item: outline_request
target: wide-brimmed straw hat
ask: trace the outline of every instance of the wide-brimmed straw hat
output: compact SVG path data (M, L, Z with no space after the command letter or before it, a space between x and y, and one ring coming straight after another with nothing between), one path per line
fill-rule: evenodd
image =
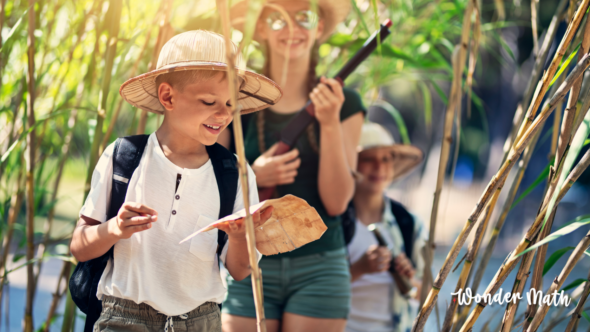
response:
M318 38L319 42L324 42L334 31L338 23L342 22L347 16L351 8L351 4L349 0L315 0L320 12L321 17L324 23L324 28L322 33ZM243 32L243 25L245 20L245 16L248 10L248 0L242 0L233 5L230 10L231 23L234 28ZM268 0L265 5L268 4L273 4L280 5L283 3L296 1L311 2L310 0ZM255 31L254 39L260 41Z
M225 50L225 41L223 36L209 31L195 30L179 34L170 39L163 47L159 56L156 69L152 71L127 80L120 88L120 93L123 98L132 105L141 109L159 114L163 114L165 110L159 101L155 79L158 75L189 70L202 70L227 71L228 67ZM269 78L245 69L245 64L235 44L232 43L235 53L237 53L235 66L237 74L243 81L240 86L238 100L242 114L253 112L276 104L282 96L282 92L279 86Z
M393 165L394 169L394 180L397 180L406 175L422 162L424 156L422 151L418 148L412 145L400 144L396 144L391 134L382 126L376 123L370 122L363 123L359 145L357 149L359 153L367 150L381 148L386 148L392 151L397 156Z

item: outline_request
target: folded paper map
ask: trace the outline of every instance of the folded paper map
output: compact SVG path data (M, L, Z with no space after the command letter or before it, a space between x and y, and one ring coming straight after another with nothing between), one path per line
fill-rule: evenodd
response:
M304 200L292 195L287 195L281 198L266 200L250 207L250 213L252 214L259 210L261 211L271 206L274 208L271 217L262 225L255 228L256 247L259 252L264 255L272 255L292 251L306 244L319 239L327 229L317 211ZM186 241L200 233L212 230L224 223L229 223L229 221L244 218L246 213L244 208L236 213L221 219L195 232L180 242L181 243Z

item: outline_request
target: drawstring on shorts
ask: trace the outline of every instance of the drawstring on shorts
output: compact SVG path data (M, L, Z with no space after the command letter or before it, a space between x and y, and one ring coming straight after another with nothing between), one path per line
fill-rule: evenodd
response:
M174 332L173 318L176 316L166 316L165 332L168 332L168 329L170 326L171 332ZM185 320L189 317L188 316L187 314L182 314L177 316L178 317L184 320Z

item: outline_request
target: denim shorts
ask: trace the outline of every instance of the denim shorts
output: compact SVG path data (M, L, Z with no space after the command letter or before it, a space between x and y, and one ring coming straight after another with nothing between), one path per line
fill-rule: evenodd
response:
M350 289L350 275L345 248L294 258L281 258L263 257L259 264L262 271L265 315L267 319L281 319L284 312L317 318L336 319L345 319L349 311L351 294ZM255 317L255 309L250 276L238 282L228 276L228 292L222 307L222 312L236 316Z
M109 296L103 296L102 301L103 308L100 316L94 326L93 332L111 331L114 332L153 332L160 331L175 332L206 332L210 331L221 332L221 323L219 305L212 302L207 302L184 315L171 317L169 318L165 315L160 313L152 307L144 303L138 304L132 301Z

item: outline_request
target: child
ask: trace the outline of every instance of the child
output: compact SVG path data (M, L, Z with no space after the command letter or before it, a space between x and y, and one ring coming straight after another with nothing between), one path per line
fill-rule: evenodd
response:
M398 273L407 277L413 285L419 289L421 283L419 279L423 268L421 249L424 245L423 223L407 212L402 205L385 196L384 192L393 181L405 175L422 161L423 155L419 149L410 145L395 144L390 133L380 125L373 123L364 123L361 135L357 169L360 177L349 211L354 211L352 215L356 220L354 236L348 246L350 261L352 301L346 331L351 332L362 331L373 332L396 331L409 331L416 312L408 298L402 296L388 269L392 263ZM377 225L391 247L380 247L375 236L366 227L373 223ZM398 254L392 258L392 253Z
M72 254L82 262L102 256L114 245L114 254L101 276L96 295L102 302L102 312L94 327L94 331L182 331L221 331L219 306L225 294L217 258L217 230L203 233L180 245L183 238L218 219L221 201L209 147L215 144L219 133L232 121L231 102L226 73L225 41L221 35L205 31L190 31L175 36L162 47L156 70L128 80L121 87L121 96L134 106L164 115L163 123L149 138L140 162L129 180L113 172L113 144L106 148L93 173L91 190L80 212L80 218L71 243ZM242 69L244 65L239 57L236 64L240 81L240 106L242 112L251 112L275 103L281 98L281 91L270 79ZM219 230L227 232L228 239L219 256L234 279L241 280L249 275L249 263L243 222L237 221ZM128 186L125 202L115 217L107 221L107 211L111 196L111 179L127 182ZM248 166L250 203L255 205L258 201L255 175ZM239 183L233 209L234 213L244 207ZM255 225L267 221L272 211L254 215Z

